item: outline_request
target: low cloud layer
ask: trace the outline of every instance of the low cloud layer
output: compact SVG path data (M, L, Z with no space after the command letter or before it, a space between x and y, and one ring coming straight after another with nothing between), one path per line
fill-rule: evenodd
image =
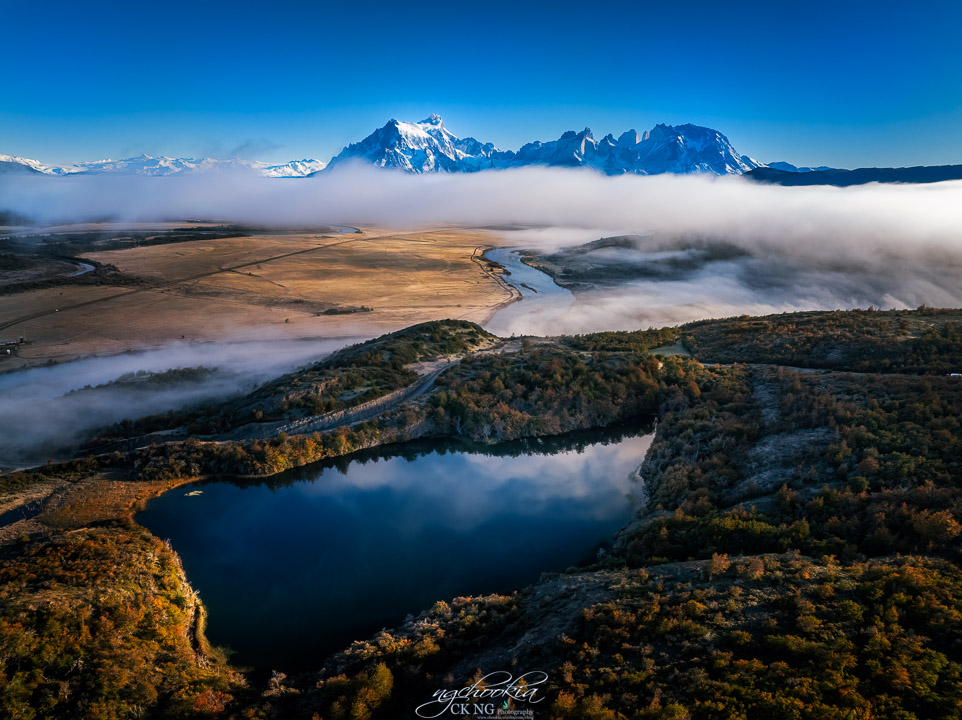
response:
M47 222L112 217L122 221L205 218L274 225L375 224L383 227L464 226L496 228L526 246L543 249L586 242L607 234L649 234L666 239L696 236L737 246L744 255L736 273L737 288L727 288L731 269L718 265L711 278L692 279L700 287L716 287L720 297L698 297L732 308L751 306L752 298L768 308L810 303L852 305L871 297L881 304L962 304L960 284L950 279L962 269L962 182L915 185L869 185L846 188L763 186L739 177L669 176L603 176L592 171L528 168L467 174L410 175L355 165L308 179L276 180L223 171L162 178L109 176L51 177L0 176L0 208ZM661 287L658 292L688 292L686 288ZM788 296L778 298L777 288L788 289Z
M0 208L50 223L108 217L127 222L203 218L283 226L371 224L386 227L464 226L489 228L518 247L548 253L616 235L635 235L635 245L606 248L588 259L597 265L630 268L623 278L580 285L574 302L560 294L557 302L522 301L495 316L488 326L500 333L560 334L669 325L702 318L811 309L962 305L962 181L925 185L871 185L847 188L765 186L742 179L687 176L607 177L588 171L530 168L463 175L411 176L357 166L303 180L276 180L222 172L165 178L94 176L61 178L0 176ZM0 376L0 398L8 409L0 426L0 459L35 459L53 444L122 418L156 412L232 392L284 369L245 359L247 349L227 343L214 354L177 347L154 355L140 355ZM203 387L133 396L106 390L77 402L64 392L79 386L108 382L124 372L216 364L223 372ZM288 367L331 348L294 346L285 356Z
M580 333L602 330L626 330L674 325L700 319L821 309L879 308L962 307L962 288L959 253L935 259L910 247L880 263L871 254L877 250L866 248L865 256L833 259L775 247L760 250L749 243L732 243L728 240L698 238L699 251L691 252L692 238L639 238L639 248L559 254L580 269L588 268L584 275L563 271L559 277L576 289L574 303L535 295L498 313L487 326L498 335ZM665 256L683 257L685 262L666 267ZM650 248L675 245L673 252Z
M524 168L468 174L409 175L357 166L305 179L281 180L252 177L245 173L215 172L160 178L103 175L60 178L0 175L0 209L26 214L43 222L109 217L131 221L201 217L281 225L374 223L384 226L462 225L479 226L516 225L618 230L628 232L687 233L723 235L794 253L819 254L827 258L863 257L868 248L897 254L906 240L928 253L958 251L958 230L962 225L962 181L924 185L870 185L847 188L763 186L738 177L668 176L605 176L589 171L542 168Z
M0 400L5 410L0 416L0 467L39 463L68 455L72 447L86 439L95 430L127 418L135 418L223 398L244 391L300 365L322 359L335 349L351 343L353 339L340 338L327 340L277 340L272 342L271 353L264 353L262 342L176 343L160 349L87 359L48 367L41 367L0 375ZM136 389L111 383L123 375L140 371L155 372L203 366L216 372L194 383L181 383L174 386L150 385Z

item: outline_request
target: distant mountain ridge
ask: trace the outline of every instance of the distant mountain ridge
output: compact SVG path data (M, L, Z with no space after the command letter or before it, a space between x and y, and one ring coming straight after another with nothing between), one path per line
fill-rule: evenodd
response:
M860 168L852 170L838 169L815 170L808 172L783 171L772 166L756 168L746 173L745 177L761 183L794 186L826 185L842 187L872 183L905 183L920 184L962 179L962 165L947 165L943 166L923 166L896 168Z
M810 167L804 166L799 167L785 161L769 162L766 166L773 169L790 172L812 172L817 171L832 170L837 169L827 166Z
M642 135L631 129L616 138L610 134L597 141L588 127L580 132L568 131L555 141L527 143L516 152L500 150L491 143L483 143L474 138L458 138L446 128L440 116L433 115L420 122L410 123L393 119L361 141L350 145L331 160L331 169L350 161L358 161L414 173L439 172L475 172L486 169L519 167L532 165L562 167L589 167L610 175L628 174L701 173L716 175L740 174L761 166L759 162L737 152L725 136L716 130L689 124L677 126L659 125Z
M419 122L404 122L392 119L359 142L350 144L327 163L314 159L295 160L280 164L234 159L156 157L147 155L119 160L102 160L66 166L48 165L32 159L0 154L0 174L60 176L106 174L160 176L183 175L199 172L239 171L272 178L305 178L351 163L359 163L411 173L471 173L485 170L533 166L588 168L609 175L705 174L710 175L743 175L758 182L788 185L852 185L874 182L928 183L962 178L962 166L838 169L827 167L800 167L780 160L766 165L736 151L726 136L716 130L692 124L672 125L660 124L642 134L632 129L616 137L610 133L597 140L590 129L566 131L557 140L528 142L516 151L498 149L494 144L470 137L460 138L448 130L439 114L434 114Z
M85 162L67 166L49 165L30 159L0 154L0 172L24 172L55 176L107 174L128 174L152 176L166 176L204 171L242 170L268 177L304 177L325 168L326 163L312 159L296 160L283 164L276 164L238 159L188 158L156 157L145 154L137 157L119 160L105 160Z
M741 174L762 165L758 161L737 152L725 136L716 130L690 124L675 126L660 124L642 134L630 129L616 138L610 133L597 141L589 129L565 132L557 140L528 142L516 152L501 150L491 143L471 138L459 138L446 128L441 117L435 114L417 123L391 120L359 142L348 145L327 164L310 158L277 165L238 159L178 158L143 155L134 158L77 163L69 166L49 165L28 158L0 155L0 172L36 173L53 176L105 174L125 174L164 176L223 170L250 171L266 177L306 177L353 161L415 173L444 172L455 173L527 166L586 167L611 175L625 174L704 173L715 175Z

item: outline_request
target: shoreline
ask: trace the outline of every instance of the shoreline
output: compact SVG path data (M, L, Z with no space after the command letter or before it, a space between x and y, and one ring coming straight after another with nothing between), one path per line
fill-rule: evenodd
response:
M490 263L504 270L503 266L496 262L483 257L486 253L495 248L495 246L477 246L471 255L471 259L481 270L483 274L495 280L495 282L509 293L509 298L490 308L482 319L477 320L477 324L483 327L489 323L499 311L516 302L523 300L523 294L516 288L504 279L502 275L492 271L484 263Z

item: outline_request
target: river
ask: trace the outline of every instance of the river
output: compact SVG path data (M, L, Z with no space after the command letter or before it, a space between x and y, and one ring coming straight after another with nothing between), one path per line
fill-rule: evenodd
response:
M485 326L486 330L500 336L509 336L513 334L529 334L531 327L545 326L544 331L537 334L551 334L549 318L556 317L557 312L573 305L575 298L571 291L558 285L550 276L522 262L520 250L512 248L496 248L485 253L485 258L495 262L505 268L504 280L520 292L522 299L504 307L495 313Z

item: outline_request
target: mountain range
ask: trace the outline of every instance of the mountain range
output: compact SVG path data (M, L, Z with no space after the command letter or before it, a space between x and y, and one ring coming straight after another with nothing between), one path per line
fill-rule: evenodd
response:
M642 134L630 129L616 138L609 134L598 140L587 127L580 132L567 131L554 141L525 143L518 151L503 150L474 138L458 138L446 128L440 116L432 115L421 122L403 122L393 119L359 142L349 145L328 163L312 159L296 160L280 165L236 159L154 157L146 155L120 160L103 160L66 166L45 164L36 160L0 154L0 171L58 176L105 174L109 173L166 176L203 171L242 170L269 177L286 178L305 177L352 162L402 170L411 173L450 172L475 172L487 169L529 166L586 167L611 175L627 174L704 173L715 175L740 174L762 166L758 161L737 152L725 136L716 130L691 124L672 126L661 124Z
M101 160L66 166L48 165L32 159L0 154L0 172L16 172L59 176L107 174L129 174L153 176L164 176L202 171L245 170L267 177L303 177L323 169L327 163L312 159L294 160L284 164L276 164L236 159L227 160L208 158L198 159L190 158L155 157L146 155L120 160Z
M677 126L659 125L642 134L630 129L616 138L609 133L598 141L588 127L580 132L568 131L556 140L547 142L536 141L524 145L517 152L500 150L491 143L484 143L474 138L458 138L446 128L440 116L434 115L418 123L403 122L393 119L360 142L350 145L330 161L329 169L350 161L360 161L380 167L395 168L414 173L445 171L450 172L474 172L486 169L528 166L589 167L611 175L629 174L706 173L714 175L740 174L763 165L750 157L738 154L726 137L716 130L689 124Z

